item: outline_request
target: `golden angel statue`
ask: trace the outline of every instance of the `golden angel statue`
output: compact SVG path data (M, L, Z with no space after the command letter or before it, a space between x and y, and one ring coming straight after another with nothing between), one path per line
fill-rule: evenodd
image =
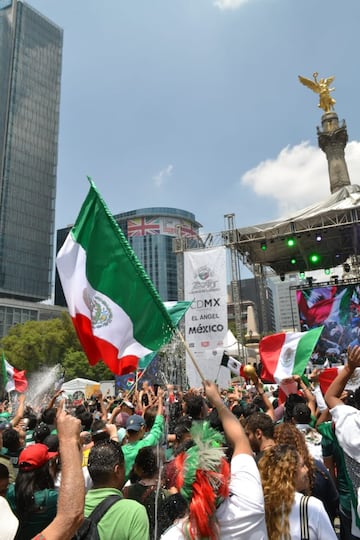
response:
M333 76L326 78L321 78L317 81L318 74L317 72L313 73L314 81L310 79L300 76L299 77L300 82L315 92L319 94L319 102L318 107L322 109L326 112L334 111L334 107L336 100L331 97L330 93L336 89L334 88L329 88L335 77Z

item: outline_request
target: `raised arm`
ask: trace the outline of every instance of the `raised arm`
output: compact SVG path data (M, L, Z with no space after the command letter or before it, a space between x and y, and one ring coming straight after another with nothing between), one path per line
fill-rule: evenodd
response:
M312 414L315 418L316 414L316 398L311 391L307 386L299 375L294 375L293 378L297 383L298 385L298 389L301 390L307 402L307 404Z
M84 513L85 488L82 470L82 463L79 442L80 429L81 425L79 420L64 411L64 403L63 401L58 409L57 418L57 428L58 432L62 471L57 510L57 513L54 519L40 534L35 537L38 540L70 540L83 521Z
M356 367L360 367L360 347L355 345L352 349L348 348L348 364L344 366L344 368L340 370L337 376L331 384L327 391L325 395L325 400L330 410L331 409L338 405L343 405L343 402L340 397L348 381L353 374Z
M264 387L262 382L260 378L255 374L251 377L258 394L260 395L262 399L266 409L264 412L274 421L275 421L275 412L272 404L268 396L264 390Z
M23 417L24 416L25 404L26 395L24 394L20 394L18 400L18 407L15 415L11 421L12 426L15 427L20 421Z
M65 391L60 389L56 391L46 407L46 410L51 409L54 407L56 399Z
M204 386L206 395L213 407L217 409L218 414L223 426L224 431L227 438L234 448L233 456L240 454L246 454L253 455L248 439L242 426L239 421L227 407L223 402L216 386L214 382L205 381Z

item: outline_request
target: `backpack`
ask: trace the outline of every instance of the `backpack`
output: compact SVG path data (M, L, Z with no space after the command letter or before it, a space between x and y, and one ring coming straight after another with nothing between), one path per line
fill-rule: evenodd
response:
M102 518L111 506L120 500L122 500L122 496L118 495L110 495L97 505L89 516L85 518L82 524L77 531L71 540L98 540L100 539L97 527L97 525Z

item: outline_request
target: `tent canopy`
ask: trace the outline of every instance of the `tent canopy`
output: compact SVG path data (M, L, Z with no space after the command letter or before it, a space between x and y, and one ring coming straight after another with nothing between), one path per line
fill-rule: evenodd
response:
M229 329L224 340L224 349L226 353L230 356L238 356L240 350L240 357L245 358L250 357L256 359L256 350L247 347L239 343L230 329Z
M63 384L61 388L66 394L72 394L78 391L82 391L85 395L86 393L87 388L92 387L95 385L99 385L99 382L87 379L81 378L75 378Z

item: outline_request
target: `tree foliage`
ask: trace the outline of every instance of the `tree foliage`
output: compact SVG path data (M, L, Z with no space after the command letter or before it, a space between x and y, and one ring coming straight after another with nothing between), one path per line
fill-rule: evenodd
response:
M103 362L99 362L94 366L90 365L83 351L74 350L68 349L62 362L62 365L65 371L65 380L70 380L77 377L80 377L98 381L113 379L114 376Z
M66 380L76 377L81 377L99 380L112 379L113 375L101 361L94 367L90 366L80 344L70 317L67 313L63 312L60 317L44 321L30 321L13 326L7 335L1 341L1 346L9 363L21 370L25 369L29 375L45 367L51 367L60 363L64 368Z

